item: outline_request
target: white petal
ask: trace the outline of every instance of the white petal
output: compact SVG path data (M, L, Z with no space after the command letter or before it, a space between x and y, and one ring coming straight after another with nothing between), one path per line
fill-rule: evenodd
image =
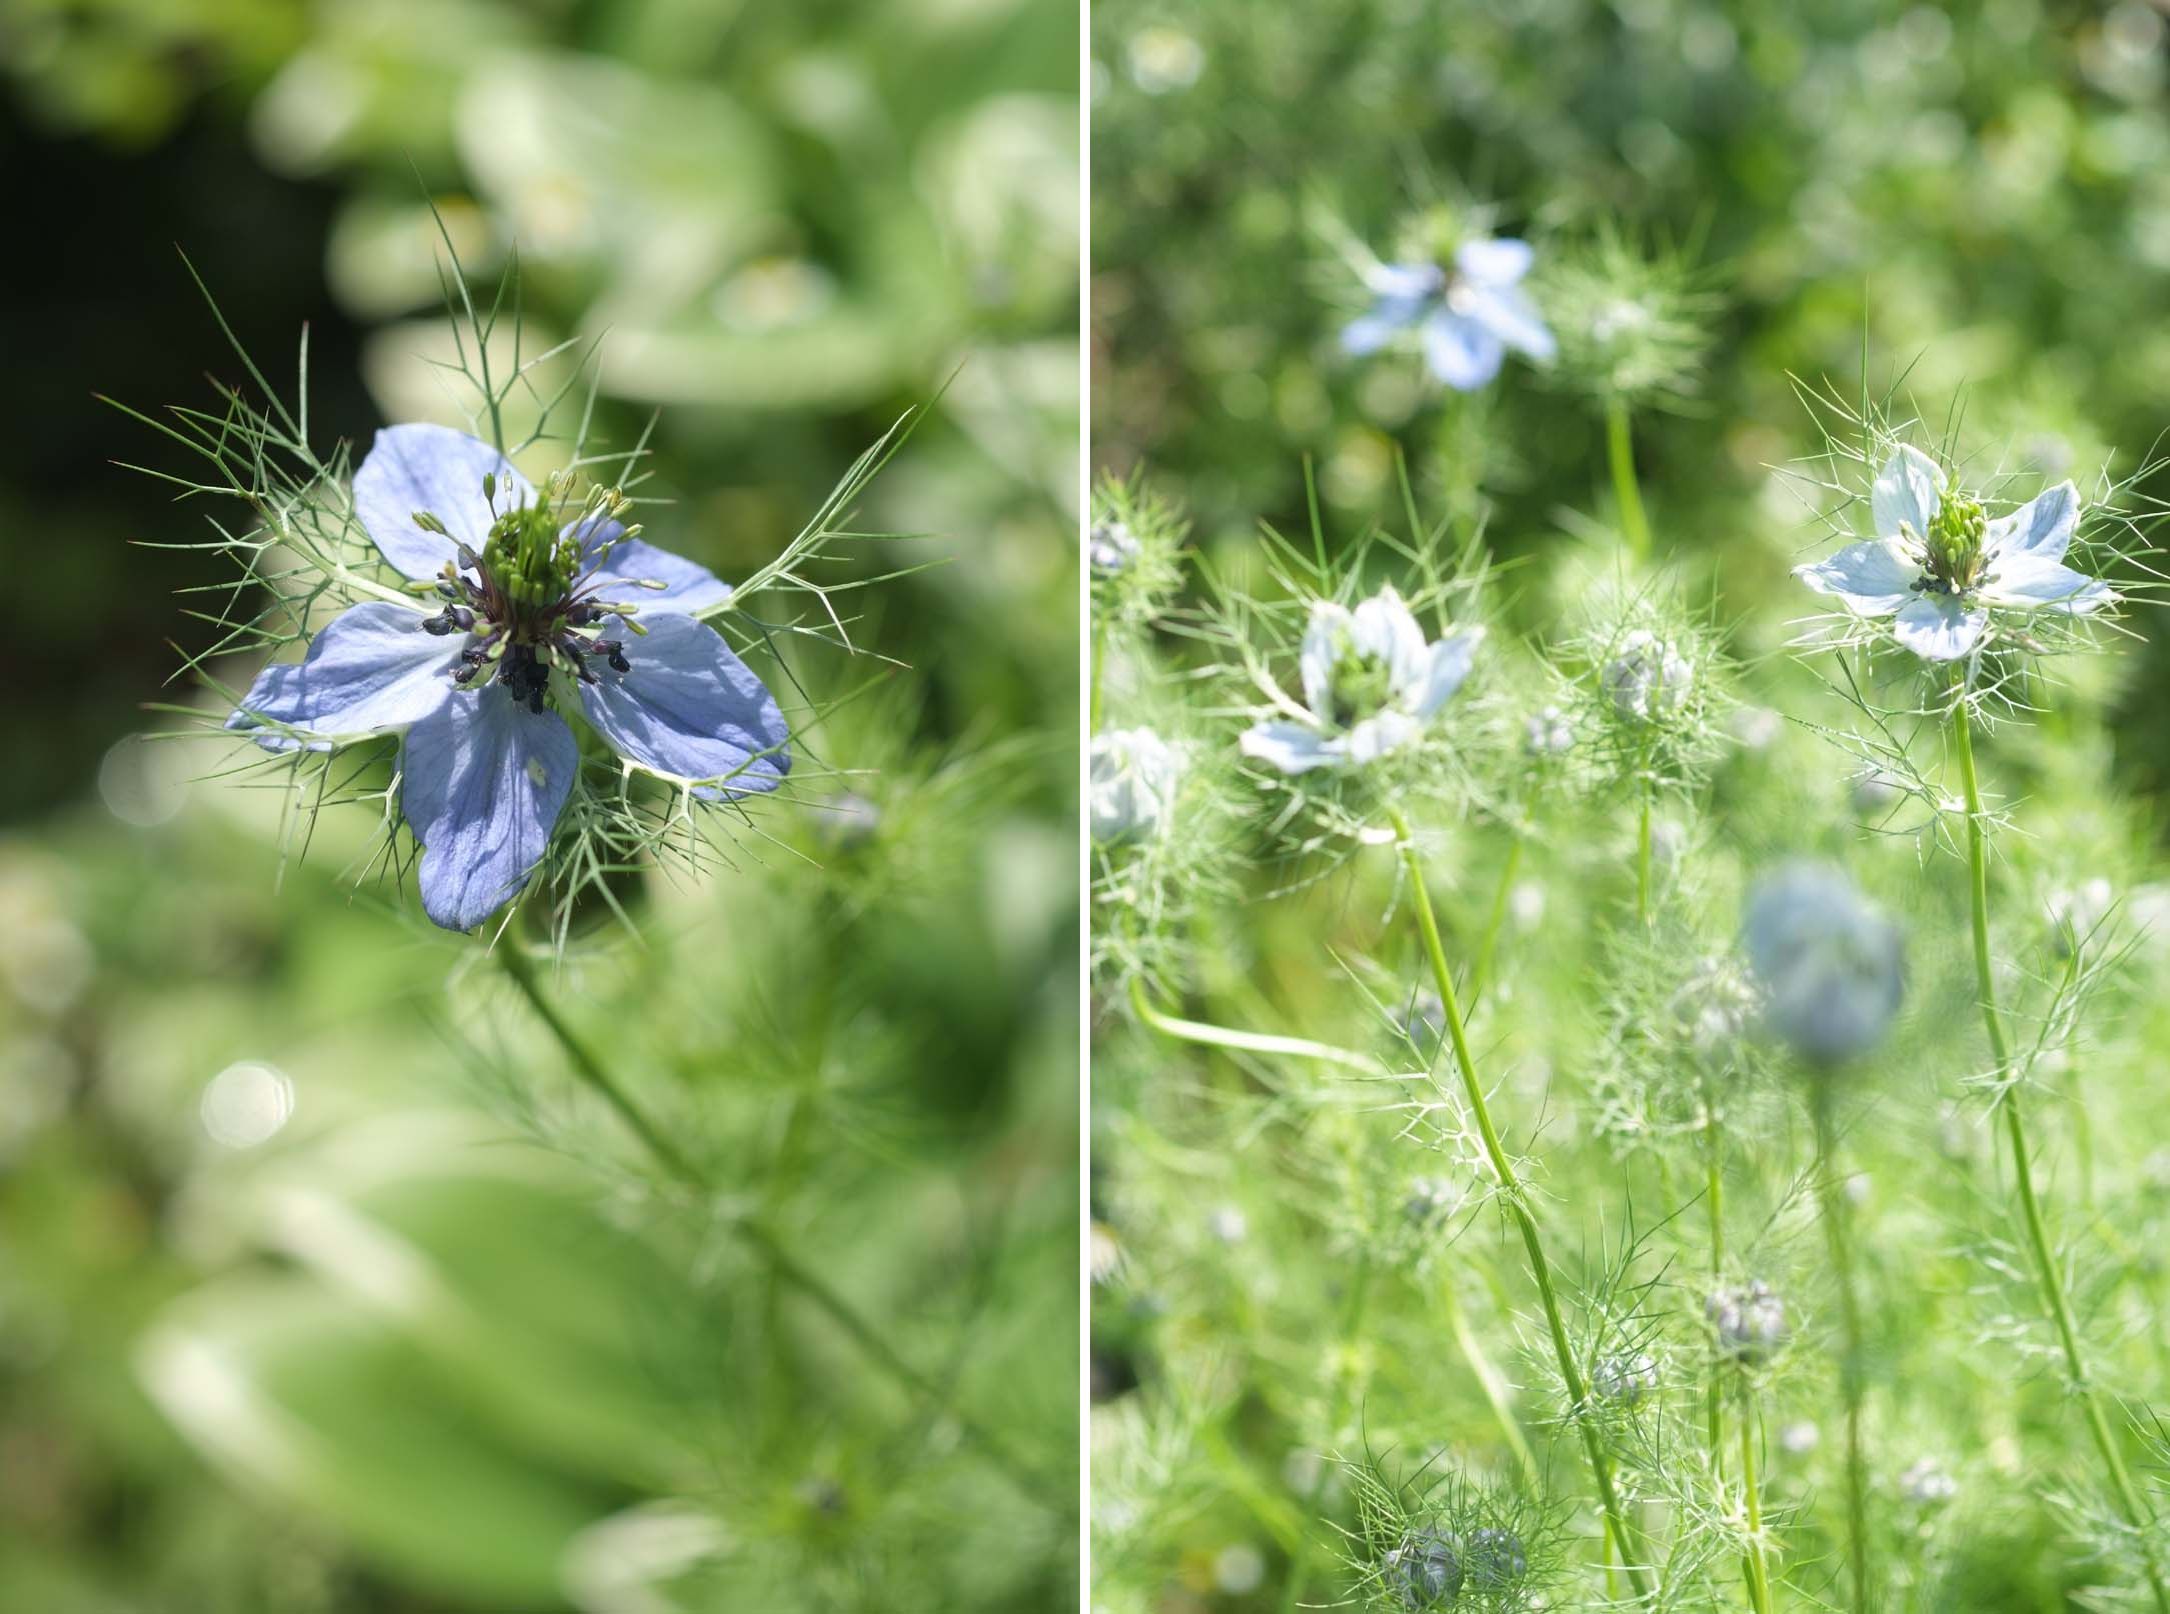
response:
M1877 536L1891 539L1899 534L1902 524L1923 536L1940 508L1946 481L1942 469L1927 455L1909 445L1902 445L1891 457L1872 487L1872 515Z
M1398 592L1389 585L1356 607L1352 619L1352 641L1357 654L1382 660L1390 671L1390 688L1397 691L1413 686L1422 676L1426 652L1425 634Z
M1983 609L1966 609L1951 595L1925 592L1899 611L1894 622L1894 634L1901 645L1927 660L1943 662L1961 659L1977 645L1990 615Z
M1408 713L1389 710L1358 723L1344 738L1349 762L1359 765L1371 762L1414 741L1421 732L1421 723Z
M1421 328L1422 343L1428 369L1437 381L1458 391L1472 391L1489 383L1499 373L1504 355L1504 343L1487 327L1476 320L1442 310L1432 315Z
M1836 597L1858 614L1876 616L1893 614L1909 601L1924 569L1905 545L1893 539L1877 539L1851 545L1821 562L1796 567L1794 575L1814 591Z
M1421 718L1430 717L1459 689L1471 670L1475 651L1484 634L1482 626L1446 637L1430 646L1423 677L1415 692L1414 712Z
M2001 556L2027 555L2053 562L2063 559L2078 521L2080 502L2075 486L2068 480L2042 492L2024 506L1988 523L1984 544L1985 553L1993 560Z
M1242 734L1239 743L1243 755L1273 766L1289 776L1339 762L1343 749L1339 740L1327 740L1315 730L1290 722L1265 722L1256 725Z
M1496 288L1470 284L1464 288L1462 311L1497 337L1506 346L1539 361L1550 361L1556 354L1556 341L1527 293L1517 287Z
M1980 589L1980 597L1991 604L2021 609L2055 606L2068 614L2085 614L2112 602L2118 597L2108 584L2066 567L2052 557L2023 553L1995 559Z
M1477 284L1498 287L1512 286L1526 274L1533 260L1533 250L1527 242L1514 238L1473 239L1463 243L1455 253L1456 268L1466 280Z
M1393 264L1378 263L1371 266L1364 274L1365 285L1376 297L1399 304L1413 303L1437 295L1445 283L1445 272L1436 265L1427 263Z
M1306 703L1310 710L1324 721L1330 719L1332 674L1343 644L1353 641L1356 632L1354 618L1346 608L1335 602L1315 601L1312 606L1300 654L1300 668Z

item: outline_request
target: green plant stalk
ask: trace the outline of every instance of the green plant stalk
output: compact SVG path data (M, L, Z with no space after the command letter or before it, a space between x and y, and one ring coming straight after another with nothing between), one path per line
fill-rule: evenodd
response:
M1706 1071L1702 1083L1705 1118L1704 1133L1708 1240L1710 1252L1710 1279L1713 1292L1723 1283L1725 1257L1722 1146L1712 1085ZM1715 1470L1723 1475L1723 1400L1722 1367L1714 1364L1707 1393L1707 1444Z
M1385 1065L1366 1054L1307 1039L1239 1030L1169 1015L1153 1004L1140 979L1133 977L1129 989L1129 1002L1141 1022L1164 1036L1196 1044L1273 1057L1298 1058L1336 1065L1376 1077L1391 1074Z
M1523 1474L1534 1489L1542 1478L1535 1458L1511 1409L1506 1382L1472 1327L1458 1292L1451 1283L1444 1290L1449 1326Z
M2027 1134L1997 1000L1989 934L1987 836L1972 743L1970 714L1963 686L1956 690L1950 728L1960 772L1966 811L1973 949L1981 1008L1997 1073L2005 1085L2000 1100L2023 1220L2043 1297L2058 1335L2071 1383L2103 1462L2112 1493L2138 1541L2157 1614L2170 1614L2170 1597L2153 1540L2154 1519L2139 1494L2122 1451L2087 1370L2070 1302L2048 1234L2034 1182Z
M814 1305L879 1369L935 1412L948 1414L964 1437L1024 1493L1063 1517L1075 1517L1076 1499L1049 1493L1046 1477L1015 1453L1003 1438L951 1405L950 1389L906 1359L848 1301L790 1250L773 1230L756 1218L736 1215L722 1224L761 1258L775 1276ZM531 963L514 938L507 935L489 953L562 1049L574 1071L612 1110L662 1167L687 1188L706 1195L712 1190L706 1172L648 1116L590 1046L569 1025L543 990Z
M1482 999L1490 981L1498 942L1512 898L1513 885L1519 870L1523 849L1523 837L1518 833L1512 833L1487 917L1485 928L1472 970L1470 992L1473 1006Z
M1640 791L1636 868L1637 878L1637 918L1646 928L1651 920L1651 906L1653 862L1652 819L1652 793L1646 781Z
M1820 1220L1825 1228L1829 1257L1839 1292L1842 1333L1840 1384L1846 1424L1846 1469L1849 1537L1848 1559L1853 1608L1864 1611L1870 1608L1866 1465L1861 1440L1862 1384L1862 1329L1854 1270L1851 1231L1836 1159L1836 1143L1828 1073L1810 1076L1816 1145L1815 1178Z
M1646 559L1650 553L1652 540L1634 463L1629 414L1625 401L1616 397L1607 400L1605 416L1608 459L1622 533L1637 560Z
M1647 1577L1634 1559L1609 1460L1596 1431L1586 1416L1587 1390L1568 1335L1539 1229L1517 1174L1494 1125L1468 1043L1452 973L1425 883L1422 862L1405 816L1397 808L1388 809L1410 885L1415 908L1465 1094L1505 1204L1520 1233L1572 1411L1591 1468L1606 1528L1618 1547L1634 1595L1639 1602L1649 1599Z
M1740 1462L1743 1478L1749 1546L1744 1554L1744 1575L1755 1614L1771 1614L1772 1604L1769 1576L1762 1540L1762 1510L1759 1481L1755 1410L1745 1374L1742 1380L1740 1403ZM1864 1614L1867 1605L1857 1600L1853 1607Z

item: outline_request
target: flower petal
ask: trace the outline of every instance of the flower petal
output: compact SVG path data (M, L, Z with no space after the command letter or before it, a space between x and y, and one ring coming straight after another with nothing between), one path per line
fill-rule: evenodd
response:
M1518 287L1492 287L1469 284L1462 289L1461 306L1467 317L1481 324L1507 347L1540 361L1548 361L1556 355L1556 341L1527 293Z
M1243 755L1268 764L1289 775L1296 775L1341 761L1342 747L1338 739L1329 739L1312 729L1292 722L1270 721L1255 725L1240 737L1239 747Z
M1898 539L1877 539L1854 544L1820 562L1796 567L1793 575L1814 591L1837 597L1856 613L1871 616L1891 615L1914 597L1914 585L1923 577L1923 567Z
M1967 609L1950 595L1939 593L1921 593L1896 614L1893 631L1899 643L1928 661L1952 661L1964 657L1977 645L1990 615L1983 609Z
M1460 245L1455 254L1456 268L1467 281L1482 285L1502 288L1511 286L1523 278L1533 262L1533 250L1527 242L1515 238L1472 239Z
M1988 523L1984 541L1984 552L1993 562L2000 556L2027 555L2054 562L2062 560L2076 527L2080 504L2075 485L2068 480L2037 495L2025 505Z
M1505 351L1499 337L1476 321L1445 311L1432 316L1422 328L1426 365L1438 381L1457 390L1470 391L1485 385L1499 372Z
M1476 627L1447 637L1430 645L1421 683L1417 686L1414 710L1419 718L1429 718L1454 695L1466 679L1472 667L1475 652L1484 635L1484 628Z
M1372 311L1353 320L1343 328L1339 341L1344 352L1353 357L1363 357L1375 353L1412 325L1413 318L1399 309L1382 303Z
M1376 658L1389 668L1390 688L1398 692L1412 687L1423 677L1426 654L1425 634L1408 607L1391 584L1357 606L1350 619L1351 643L1357 655Z
M1444 287L1446 275L1437 265L1428 263L1393 264L1379 263L1371 266L1364 274L1365 285L1382 304L1414 305L1438 294Z
M622 675L593 662L599 682L578 686L587 718L623 759L645 769L678 780L725 781L721 794L738 795L774 790L789 770L788 729L772 695L715 631L687 616L668 612L651 618L642 613L646 636L626 638L624 651L632 670Z
M1386 710L1357 723L1345 737L1347 760L1354 765L1367 764L1414 741L1421 733L1421 725L1416 718L1405 712Z
M2109 585L2065 566L2052 557L2021 552L1995 559L1981 587L1980 597L1990 604L2023 610L2054 606L2069 614L2086 614L2112 602L2118 597Z
M1299 658L1306 705L1322 721L1330 720L1332 675L1344 643L1353 643L1356 636L1355 620L1350 611L1338 602L1320 600L1312 603Z
M1884 538L1898 537L1903 522L1917 535L1924 535L1939 509L1946 482L1942 469L1927 455L1907 444L1897 448L1872 486L1872 516L1877 536Z
M482 489L483 476L493 472L497 478L496 513L533 501L534 490L495 448L461 432L430 424L401 424L380 430L354 480L354 505L361 524L389 562L407 578L435 578L461 541L480 552L495 517ZM445 525L450 538L423 530L412 521L415 512L429 512Z
M289 751L305 743L268 725L309 732L309 749L329 749L337 742L401 728L426 716L455 692L450 677L467 636L438 637L425 632L423 612L389 602L372 601L350 608L318 632L302 662L266 666L224 726L230 731L250 734L267 751Z
M734 590L701 565L639 539L623 539L624 525L612 519L591 520L582 542L583 553L590 558L590 571L581 585L584 592L600 589L598 598L639 605L643 615L672 612L695 616L721 607L731 599ZM591 559L607 544L612 547L600 560ZM661 589L640 585L662 583Z
M402 812L423 849L418 883L428 917L445 929L466 931L481 923L523 887L543 855L578 768L578 747L568 726L555 712L532 713L500 685L451 699L409 729L402 752Z

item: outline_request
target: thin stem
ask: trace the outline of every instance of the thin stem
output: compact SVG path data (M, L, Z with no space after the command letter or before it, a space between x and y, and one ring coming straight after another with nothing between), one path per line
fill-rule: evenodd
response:
M1647 927L1651 920L1653 856L1652 821L1652 793L1646 781L1640 789L1636 867L1637 883L1637 917Z
M1740 1398L1740 1432L1739 1455L1744 1484L1748 1545L1744 1555L1744 1575L1755 1614L1771 1614L1772 1603L1768 1568L1763 1547L1763 1519L1760 1492L1755 1410L1751 1393L1744 1375ZM1854 1606L1858 1614L1866 1609L1857 1599Z
M1004 1439L951 1405L949 1388L910 1362L827 1281L795 1255L769 1226L751 1216L731 1216L721 1224L756 1252L776 1275L828 1317L877 1367L934 1411L948 1413L964 1436L1023 1492L1065 1517L1075 1514L1074 1500L1049 1498L1045 1476L1015 1453ZM531 962L514 938L507 936L489 952L560 1046L576 1074L609 1105L655 1160L686 1188L705 1194L711 1191L707 1173L644 1112L586 1041L573 1030L543 990Z
M1651 549L1651 533L1640 492L1633 454L1629 415L1625 401L1613 397L1606 403L1606 429L1608 458L1622 533L1636 559L1647 559Z
M1606 1528L1619 1548L1628 1580L1638 1601L1646 1601L1650 1592L1642 1567L1635 1563L1609 1460L1594 1426L1587 1417L1587 1391L1566 1327L1540 1233L1522 1185L1494 1124L1467 1040L1455 984L1425 883L1422 862L1405 816L1396 808L1388 811L1410 883L1413 900L1465 1095L1504 1203L1517 1226L1541 1302L1563 1384L1592 1471Z
M1706 1201L1711 1287L1714 1293L1723 1283L1725 1258L1722 1145L1712 1084L1706 1071L1703 1082ZM1708 1388L1707 1441L1714 1465L1723 1473L1722 1402L1722 1367L1714 1366Z
M1852 1607L1863 1614L1870 1608L1866 1469L1861 1437L1862 1387L1862 1328L1854 1275L1851 1231L1836 1159L1836 1141L1828 1073L1815 1073L1812 1103L1816 1141L1815 1179L1820 1219L1825 1227L1829 1257L1839 1292L1842 1332L1840 1382L1846 1425L1849 1576L1853 1594Z
M1974 960L1982 1012L1999 1079L2004 1085L2000 1099L2024 1225L2045 1302L2059 1337L2073 1391L2081 1405L2119 1507L2134 1530L2157 1614L2170 1614L2170 1599L2153 1540L2154 1518L2140 1496L2086 1366L2062 1272L2051 1245L2034 1182L2028 1139L1996 995L1989 934L1986 827L1972 745L1969 707L1963 687L1956 691L1950 727L1963 788L1966 811Z
M1523 1474L1533 1487L1539 1483L1540 1473L1533 1453L1513 1413L1505 1379L1490 1358L1470 1322L1458 1291L1449 1283L1444 1292L1450 1328Z
M1366 1054L1307 1039L1238 1030L1169 1015L1153 1004L1140 979L1132 978L1128 995L1134 1012L1144 1024L1163 1035L1197 1044L1268 1056L1306 1059L1341 1066L1374 1076L1390 1075L1387 1067Z

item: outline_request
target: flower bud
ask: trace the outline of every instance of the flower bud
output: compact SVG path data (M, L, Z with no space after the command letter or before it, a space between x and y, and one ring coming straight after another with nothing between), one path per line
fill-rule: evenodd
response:
M1466 1577L1454 1537L1431 1529L1413 1532L1385 1555L1382 1567L1384 1581L1408 1610L1428 1609L1451 1604L1459 1595Z
M1743 1288L1730 1286L1713 1291L1706 1303L1706 1317L1715 1333L1721 1356L1750 1367L1768 1361L1787 1340L1790 1330L1783 1301L1759 1278Z
M1834 1066L1870 1051L1884 1038L1899 1007L1904 987L1903 944L1898 929L1864 898L1843 871L1826 863L1797 862L1762 880L1750 896L1743 938L1751 966L1766 994L1765 1023L1805 1059L1820 1067Z
M1686 704L1694 682L1694 667L1670 641L1662 640L1647 630L1637 629L1624 637L1602 672L1603 689L1621 717L1640 724L1659 724L1678 714Z
M1115 520L1094 522L1089 532L1087 552L1090 569L1097 575L1112 576L1125 571L1141 551L1140 541L1125 523Z
M1626 1407L1633 1407L1657 1387L1659 1374L1658 1363L1651 1353L1638 1351L1600 1357L1594 1365L1591 1376L1591 1388L1599 1398Z

